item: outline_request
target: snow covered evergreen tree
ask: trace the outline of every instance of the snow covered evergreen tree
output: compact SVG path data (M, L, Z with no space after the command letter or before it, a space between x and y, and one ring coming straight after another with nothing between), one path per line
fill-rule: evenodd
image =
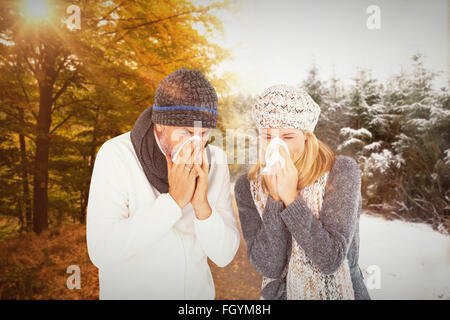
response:
M301 85L321 108L321 113L317 124L314 131L315 135L334 150L336 150L341 141L341 139L337 133L341 127L348 125L348 119L344 111L345 101L345 90L340 80L333 73L333 77L328 81L321 81L319 77L319 68L313 63L308 73L308 77L303 81Z
M448 227L449 219L450 188L449 171L450 167L446 161L447 151L450 147L449 131L450 125L449 94L446 88L437 93L432 88L433 81L437 74L426 69L423 62L424 56L416 53L412 58L412 73L402 72L390 80L384 99L387 105L388 116L384 118L389 119L387 135L384 140L388 145L389 149L401 165L401 170L396 173L398 188L396 203L398 213L408 218L428 221L436 228Z

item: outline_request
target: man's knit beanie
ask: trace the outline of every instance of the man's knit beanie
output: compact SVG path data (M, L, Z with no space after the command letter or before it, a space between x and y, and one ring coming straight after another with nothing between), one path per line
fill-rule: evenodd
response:
M195 121L201 121L201 126L207 128L215 128L217 124L218 114L218 98L215 89L200 71L182 68L165 77L161 82L155 92L155 102L153 107L152 118L153 123L172 126L181 126L194 127Z

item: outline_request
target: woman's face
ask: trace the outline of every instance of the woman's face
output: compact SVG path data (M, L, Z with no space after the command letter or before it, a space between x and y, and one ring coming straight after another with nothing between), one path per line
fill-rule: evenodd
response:
M262 151L262 155L264 155L268 144L276 137L280 138L287 144L289 151L291 159L294 163L298 160L303 153L305 144L306 134L304 134L302 130L298 129L290 128L264 128L260 130L259 135L261 143Z

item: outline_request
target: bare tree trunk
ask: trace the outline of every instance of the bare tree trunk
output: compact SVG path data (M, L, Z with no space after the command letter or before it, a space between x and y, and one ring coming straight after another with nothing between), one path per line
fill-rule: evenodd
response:
M47 80L43 82L45 83L39 86L40 98L40 103L37 124L36 152L35 159L34 192L34 201L33 205L34 209L33 222L34 231L38 234L47 229L48 229L48 173L49 167L48 163L50 142L49 132L51 121L52 92L53 90L52 86L47 84Z
M19 134L19 139L21 156L22 174L23 196L23 203L25 207L25 216L24 223L26 231L31 231L32 227L32 218L31 203L29 186L28 173L28 163L26 155L26 146L25 137L23 134ZM19 118L22 126L24 126L24 110L21 108L19 108Z

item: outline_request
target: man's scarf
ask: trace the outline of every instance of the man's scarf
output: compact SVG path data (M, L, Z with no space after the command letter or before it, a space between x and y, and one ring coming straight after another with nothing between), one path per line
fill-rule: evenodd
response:
M140 115L136 121L131 131L131 140L135 151L146 176L150 184L154 187L161 193L167 193L169 190L167 162L165 156L161 151L155 139L154 130L154 124L152 121L152 107L147 107ZM211 157L209 148L207 147L208 143L206 143L206 150L209 164L211 168Z

